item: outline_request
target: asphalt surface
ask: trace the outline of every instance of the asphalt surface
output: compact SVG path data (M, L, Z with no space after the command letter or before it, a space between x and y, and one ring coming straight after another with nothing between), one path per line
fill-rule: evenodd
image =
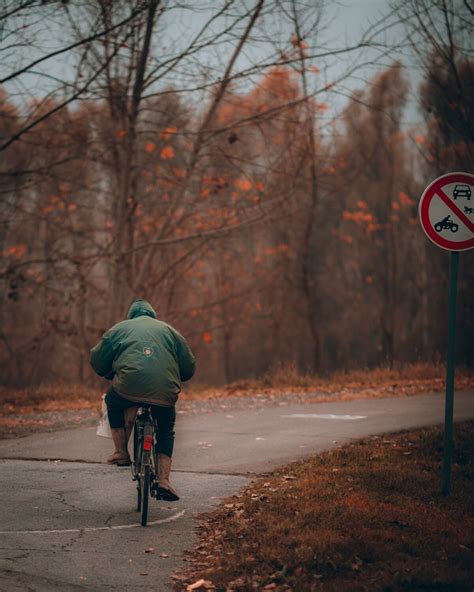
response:
M213 508L220 499L238 491L251 477L298 458L332 448L365 436L442 423L444 419L444 394L433 394L399 398L363 400L337 403L274 405L266 408L194 415L179 415L176 428L177 436L173 469L173 482L181 495L181 500L173 504L151 500L148 527L141 527L134 509L135 495L129 469L112 467L102 463L112 448L110 440L97 437L93 427L32 435L24 438L0 441L0 488L2 500L0 511L0 591L136 590L149 589L157 592L171 590L171 574L183 565L182 552L193 547L194 537L193 515ZM457 392L455 398L455 421L474 418L474 392Z

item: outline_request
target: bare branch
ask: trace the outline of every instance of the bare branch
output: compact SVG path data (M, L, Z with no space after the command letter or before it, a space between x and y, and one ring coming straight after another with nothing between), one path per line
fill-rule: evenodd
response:
M96 34L90 36L46 55L33 61L26 66L7 76L0 80L0 84L3 84L27 72L39 64L54 57L63 54L101 38L113 31L124 26L135 18L139 14L143 12L146 8L142 7L134 11L126 18L117 24Z

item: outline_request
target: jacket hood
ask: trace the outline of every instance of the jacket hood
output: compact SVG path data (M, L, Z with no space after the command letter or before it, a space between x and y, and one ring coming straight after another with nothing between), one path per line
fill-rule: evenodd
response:
M156 315L155 311L149 302L143 299L136 299L132 304L129 309L127 316L128 320L141 316L148 316L152 318L156 319Z

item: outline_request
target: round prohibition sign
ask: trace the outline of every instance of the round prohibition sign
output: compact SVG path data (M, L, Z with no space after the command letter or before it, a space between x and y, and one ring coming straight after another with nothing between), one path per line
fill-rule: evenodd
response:
M455 172L440 176L431 183L424 191L419 204L419 214L422 227L429 239L438 246L448 251L463 251L474 248L474 175L462 172Z

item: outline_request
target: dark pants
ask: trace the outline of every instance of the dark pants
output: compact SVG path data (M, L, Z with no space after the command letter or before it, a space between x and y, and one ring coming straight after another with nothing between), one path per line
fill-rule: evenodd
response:
M151 409L151 414L155 422L157 434L157 442L155 446L155 452L164 454L172 458L175 434L174 429L176 415L175 407L165 407L154 405L150 405ZM112 429L125 428L124 410L133 407L139 407L141 403L137 403L124 398L111 387L110 387L105 398L107 406L109 422ZM143 402L144 406L149 403Z

